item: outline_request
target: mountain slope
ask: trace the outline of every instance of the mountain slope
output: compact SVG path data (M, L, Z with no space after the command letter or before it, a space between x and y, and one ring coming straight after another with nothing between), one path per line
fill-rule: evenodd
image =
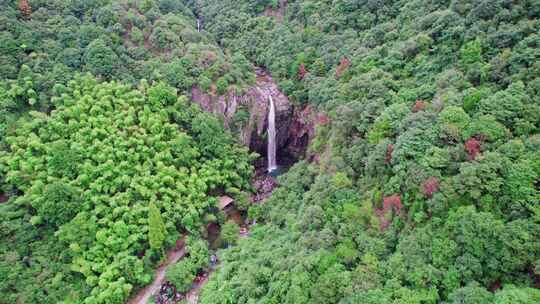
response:
M190 232L195 239L200 239L199 230L209 222L219 222L215 195L225 193L235 196L250 188L251 157L246 149L238 146L232 136L224 130L220 121L189 102L187 98L194 84L213 95L228 90L241 90L256 79L250 65L243 57L226 54L208 36L193 29L196 23L190 11L177 1L98 1L0 1L0 194L2 201L0 208L0 303L124 303L135 290L150 282L155 268L166 249L174 245L180 234ZM194 275L203 266L193 269Z
M202 303L396 303L509 303L513 301L531 303L538 301L538 282L540 250L539 193L540 62L539 9L535 1L280 1L223 1L203 0L191 5L222 46L239 52L270 71L284 92L298 104L310 104L329 114L331 123L318 129L317 139L310 146L311 152L319 155L317 164L299 165L282 178L282 187L269 202L250 211L260 225L253 237L222 253L225 261L203 292Z

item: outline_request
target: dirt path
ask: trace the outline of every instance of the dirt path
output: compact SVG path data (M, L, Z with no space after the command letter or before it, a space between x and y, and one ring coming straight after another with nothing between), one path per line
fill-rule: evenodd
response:
M198 304L198 300L200 291L203 286L208 282L210 274L211 274L212 270L208 273L206 277L200 281L194 286L190 289L186 295L186 300L188 304Z
M188 304L198 304L198 300L200 292L202 288L209 280L211 274L217 269L218 265L219 264L215 264L215 265L209 267L205 277L194 285L192 287L187 293L186 296L186 300ZM249 230L245 228L241 228L240 232L239 237L249 237Z
M185 236L182 239L178 241L174 249L170 250L167 254L167 258L156 270L155 280L149 285L139 291L136 296L125 304L147 304L147 303L151 297L159 292L162 285L165 281L165 273L168 266L177 262L184 257L186 253L185 242ZM202 279L192 286L190 290L186 294L186 300L188 304L197 304L200 292L202 288L208 281L210 276L216 269L219 266L216 264L207 269L207 273ZM244 227L240 229L239 237L249 237L249 227Z
M165 272L168 266L175 263L182 258L186 254L185 249L185 244L183 239L177 243L176 247L168 252L166 261L162 263L156 271L155 279L151 284L140 290L136 296L130 300L127 304L147 304L152 295L156 294L165 280Z

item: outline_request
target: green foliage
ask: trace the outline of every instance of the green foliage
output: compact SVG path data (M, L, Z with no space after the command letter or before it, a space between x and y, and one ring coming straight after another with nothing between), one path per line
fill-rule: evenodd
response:
M508 285L499 291L495 295L495 301L492 303L500 304L504 304L517 303L521 304L538 302L540 299L540 293L537 289L527 288L517 288L516 286Z
M132 28L131 36L130 37L132 41L139 45L144 41L144 35L142 31L137 27L133 27L135 28Z
M504 138L508 135L508 130L491 115L483 115L472 119L472 120L468 127L463 134L463 138L466 139L475 136L485 137L489 141L496 141Z
M196 266L191 259L182 259L182 260L173 265L167 268L166 275L167 280L174 284L179 292L184 292L188 291L195 278L195 274Z
M222 77L220 78L219 78L216 84L217 88L217 90L218 94L222 95L226 93L228 88L228 80Z
M196 33L194 15L179 1L55 1L29 1L33 14L22 17L15 1L0 3L0 197L7 193L14 203L2 211L2 238L0 256L11 261L1 265L0 295L5 303L123 303L135 287L149 283L155 255L173 244L181 232L199 231L203 219L211 210L208 194L231 189L241 192L247 189L252 168L246 149L234 146L234 140L214 117L200 114L200 110L177 95L188 93L206 79L208 89L218 83L220 92L233 85L240 89L255 78L251 66L242 55L222 52L207 33ZM79 72L88 72L113 82L99 84L91 77L81 77ZM197 264L200 269L205 267L203 250ZM208 144L217 133L221 139L213 145ZM134 91L129 85L138 85L140 89Z
M238 240L240 227L234 222L232 221L227 221L223 226L221 230L221 234L220 236L225 245L227 246L236 244L237 240Z
M391 129L390 124L388 120L380 119L373 126L373 128L368 135L368 139L371 144L376 144L384 138L390 135L390 131Z
M89 44L83 56L83 60L85 65L85 69L89 71L95 75L101 75L106 77L110 77L113 73L116 68L118 57L115 52L106 45L104 41L100 39L96 39Z
M191 287L196 276L199 272L204 270L209 266L210 256L206 241L190 236L187 240L186 244L188 252L188 255L175 264L167 268L166 273L166 279L175 285L178 291L183 293L188 291Z
M296 105L306 105L328 115L330 121L317 126L309 150L316 164L299 164L280 178L281 185L267 202L249 210L259 225L250 231L250 237L221 252L222 265L201 293L201 303L459 303L536 302L529 292L536 275L529 271L539 258L538 239L539 164L537 154L538 112L538 36L535 30L540 23L531 3L502 3L495 1L291 1L275 4L263 1L204 0L190 6L205 20L205 27L226 49L243 55L269 71L280 87ZM399 203L388 204L387 197L399 197ZM494 293L488 291L501 284L502 288Z
M395 135L397 131L400 121L407 116L410 112L409 108L404 104L393 104L385 109L381 115L377 119L373 125L373 128L368 135L369 143L375 144L379 142L382 138Z
M80 211L81 207L80 196L72 186L61 181L56 181L43 187L42 196L33 201L32 205L36 210L40 217L42 217L46 222L56 226L60 226L68 222Z
M22 214L34 215L30 221L50 232L49 240L63 247L63 266L51 271L60 276L75 272L85 279L77 288L75 298L84 303L123 303L135 285L149 283L150 257L139 257L140 252L150 255L174 243L179 234L177 230L197 231L202 223L202 217L212 210L206 193L217 188L225 189L233 185L242 190L250 174L249 158L246 150L234 146L231 134L225 134L216 118L204 116L210 126L208 130L221 136L220 146L207 146L197 138L204 138L202 128L191 129L195 124L190 120L199 113L197 108L186 106L184 97L179 97L173 88L160 83L141 91L114 82L100 83L90 76L84 76L56 89L59 95L52 97L57 109L49 114L31 112L32 119L21 121L19 126L6 140L10 152L3 153L0 163L7 184L21 193L16 206ZM197 268L204 268L207 255L195 241L193 248ZM204 154L199 148L200 144L205 146Z
M460 51L461 58L460 58L462 63L466 65L475 64L473 63L481 62L482 60L482 55L481 42L477 39L469 42L463 45Z
M467 303L486 304L493 303L493 295L488 291L477 283L473 282L464 287L454 290L449 296L448 303Z
M220 87L231 85L244 86L253 75L249 65L235 64L241 55L230 56L220 51L208 34L196 32L194 15L181 2L173 1L93 1L86 5L83 0L69 6L63 0L54 0L49 3L40 5L33 18L18 19L16 7L3 2L0 17L6 26L0 28L0 62L2 66L1 79L15 79L22 66L26 65L39 75L37 81L39 88L36 92L50 96L52 86L62 78L62 83L72 78L74 73L83 70L108 79L113 79L135 84L141 79L158 80L166 80L179 89L187 91L202 77L203 72L213 70L210 82L215 83L221 78ZM175 80L171 82L171 74L181 68L172 63L182 61L182 74L177 75ZM228 83L224 84L224 78Z
M187 246L189 255L189 259L193 262L196 270L204 270L208 267L210 259L210 255L206 241L193 237L189 237L187 240Z
M450 106L443 109L439 115L441 122L444 123L446 128L457 128L458 131L461 132L466 129L470 121L470 117L461 107Z
M540 303L537 289L532 288L540 270L539 185L540 68L539 11L536 1L278 1L274 0L128 1L30 1L32 14L21 14L15 0L0 3L0 189L11 197L8 204L0 204L0 303L123 303L134 289L150 282L155 252L174 245L180 234L187 233L187 256L166 274L182 291L189 289L195 274L208 266L208 247L196 236L209 220L216 219L213 194L228 193L257 222L247 238L238 238L238 226L230 221L223 226L222 237L228 246L219 252L221 263L201 292L202 303ZM312 125L309 117L299 116L315 137L307 156L314 164L299 163L278 179L281 185L267 202L250 207L247 192L251 171L247 149L236 147L220 121L189 103L187 97L195 86L215 98L232 90L239 92L255 81L252 65L264 67L300 112L308 105L319 123ZM229 127L236 132L247 123L250 114L241 104ZM80 77L81 70L112 82L100 83L90 76ZM196 16L202 21L202 32L195 30Z
M148 236L150 247L151 248L158 251L161 249L166 235L166 228L159 210L153 202L150 202L148 209L149 218L148 219Z
M523 101L525 93L524 90L525 88L523 82L514 82L504 91L500 91L491 96L480 101L479 105L479 109L481 113L494 116L499 122L510 128L514 125L514 120L523 114Z
M463 106L464 110L468 113L471 113L477 110L478 105L481 99L486 98L489 94L490 93L489 89L485 88L475 89L477 88L472 88L468 90L467 90L464 96L463 102Z

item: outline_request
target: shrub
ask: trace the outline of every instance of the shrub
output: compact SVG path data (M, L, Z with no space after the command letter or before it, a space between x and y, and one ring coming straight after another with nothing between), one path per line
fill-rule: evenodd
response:
M188 258L184 258L175 264L169 267L166 271L166 279L172 283L176 287L178 291L182 293L187 292L190 288L196 276L196 265L192 260Z
M240 229L238 225L235 222L231 221L227 221L223 226L221 232L221 238L224 244L227 246L236 244L239 235Z

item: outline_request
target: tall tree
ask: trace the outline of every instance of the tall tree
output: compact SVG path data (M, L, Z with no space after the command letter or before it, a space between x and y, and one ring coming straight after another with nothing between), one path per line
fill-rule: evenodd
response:
M118 60L118 57L114 51L110 48L107 45L104 41L100 39L96 39L89 44L84 54L84 61L86 65L86 69L95 75L99 75L107 77L111 76L114 70Z
M150 247L155 250L160 250L162 247L164 239L165 241L166 229L161 214L159 210L152 201L149 206L149 230L148 235Z

